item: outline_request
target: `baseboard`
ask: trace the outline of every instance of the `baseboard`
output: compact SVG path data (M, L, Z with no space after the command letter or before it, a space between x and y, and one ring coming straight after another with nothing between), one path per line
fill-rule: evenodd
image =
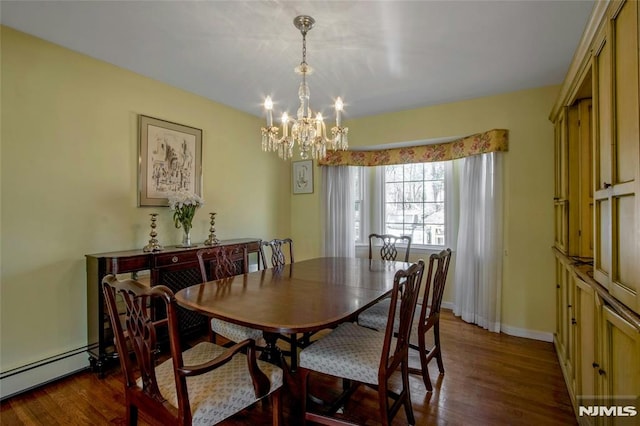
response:
M89 367L89 357L84 347L20 367L6 372L0 373L0 400L4 400L11 397L83 370Z
M530 330L514 327L503 324L501 324L501 332L513 336L518 337L522 337L537 340L548 342L553 342L553 333Z
M503 333L513 336L518 337L522 337L537 340L548 342L553 342L554 338L553 333L549 333L545 332L535 331L513 327L503 324L501 324L500 328ZM447 302L443 301L441 305L442 309L448 309L453 311L454 307L454 302Z

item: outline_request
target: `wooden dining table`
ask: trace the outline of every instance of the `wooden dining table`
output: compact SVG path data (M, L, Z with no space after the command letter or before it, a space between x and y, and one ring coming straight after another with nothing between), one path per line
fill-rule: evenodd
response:
M179 305L210 317L262 330L267 344L261 358L278 364L282 358L276 343L279 334L290 334L310 332L336 326L341 323L355 319L358 314L390 294L396 272L409 267L409 263L356 258L324 257L306 260L278 268L267 269L191 286L178 291L175 296Z

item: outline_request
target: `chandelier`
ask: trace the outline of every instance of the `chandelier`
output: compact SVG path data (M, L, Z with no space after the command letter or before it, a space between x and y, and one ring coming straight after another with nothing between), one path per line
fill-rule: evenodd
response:
M335 126L331 130L331 137L327 137L325 124L322 116L319 112L314 117L310 105L310 92L307 83L307 75L312 73L312 68L306 63L306 34L313 27L315 20L310 16L302 15L297 17L293 20L294 26L302 33L302 62L293 70L303 77L298 90L298 95L300 102L296 118L290 118L286 112L282 114L282 137L278 138L279 128L273 125L273 103L271 97L266 98L264 104L266 112L267 126L262 128L262 150L266 152L277 151L280 158L287 160L293 156L293 147L297 142L302 159L320 159L325 158L327 150L346 150L348 146L348 128L341 126L341 115L344 105L342 99L338 97L334 105L336 116Z

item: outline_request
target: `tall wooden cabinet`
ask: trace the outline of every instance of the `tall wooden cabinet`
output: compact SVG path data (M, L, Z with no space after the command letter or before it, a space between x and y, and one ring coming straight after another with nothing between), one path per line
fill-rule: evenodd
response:
M640 424L640 32L640 9L637 0L597 2L550 117L555 129L555 239L557 306L555 345L568 389L580 424L605 425ZM626 411L586 413L584 407L634 407L637 416L625 416Z

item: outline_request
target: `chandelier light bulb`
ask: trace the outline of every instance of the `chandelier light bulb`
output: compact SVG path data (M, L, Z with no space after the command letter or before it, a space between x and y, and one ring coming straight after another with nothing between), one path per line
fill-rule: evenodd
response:
M333 150L338 149L344 150L348 149L347 138L348 128L341 126L341 116L344 106L342 99L338 97L335 102L336 120L336 126L331 129L331 137L327 136L322 114L317 113L314 120L310 104L310 91L306 77L313 71L306 61L306 35L316 22L313 18L305 15L295 17L293 24L301 32L303 45L301 64L294 70L303 77L297 92L300 103L296 116L290 118L286 112L282 114L282 137L278 137L279 129L273 126L273 102L270 96L265 99L264 106L266 112L267 126L262 128L262 151L277 151L279 156L286 160L292 157L293 146L297 143L302 159L308 159L310 154L313 159L321 159L325 157L327 149ZM291 122L291 129L288 128Z
M267 111L267 124L270 128L273 124L272 114L273 104L272 99L268 96L265 100L264 106Z

